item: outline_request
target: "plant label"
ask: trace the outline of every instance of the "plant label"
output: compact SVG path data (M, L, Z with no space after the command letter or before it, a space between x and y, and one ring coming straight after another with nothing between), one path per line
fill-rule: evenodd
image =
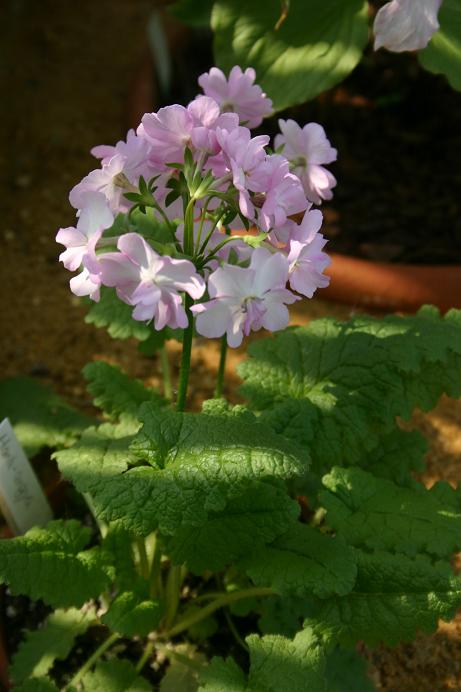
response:
M52 519L52 511L28 459L17 439L9 420L5 418L0 424L0 509L12 531L16 534L23 534L33 526L45 524Z

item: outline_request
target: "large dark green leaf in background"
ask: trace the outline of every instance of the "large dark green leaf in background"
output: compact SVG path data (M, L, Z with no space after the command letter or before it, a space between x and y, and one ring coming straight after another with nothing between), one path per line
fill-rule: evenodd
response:
M354 68L361 59L363 50L368 38L367 1L360 0L291 0L287 16L278 29L274 29L281 15L281 4L279 0L216 0L212 13L212 27L215 33L214 43L216 63L227 72L234 65L239 65L243 68L251 66L256 70L257 82L274 102L274 109L278 110L309 100L343 80Z
M440 29L433 37L427 48L419 52L418 56L423 67L432 72L445 75L453 88L461 91L461 0L444 0L439 13Z

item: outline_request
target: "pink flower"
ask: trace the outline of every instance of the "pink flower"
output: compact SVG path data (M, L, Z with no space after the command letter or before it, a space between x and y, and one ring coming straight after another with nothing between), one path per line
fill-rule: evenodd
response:
M70 227L59 230L56 237L56 242L64 245L67 249L60 254L59 259L69 271L76 271L82 263L84 257L88 254L94 254L97 241L101 237L103 230L112 227L114 217L108 206L105 196L98 192L86 192L81 194L80 201L83 206L80 211L76 228Z
M220 106L222 112L230 111L238 114L241 122L250 128L254 128L261 124L263 118L272 112L272 102L262 91L260 87L254 84L255 72L253 68L247 68L244 73L239 66L234 66L230 72L228 80L220 69L214 67L207 73L201 74L198 81L205 94L215 99Z
M126 142L120 141L114 147L103 145L97 146L91 150L94 155L102 158L102 167L92 171L79 182L71 191L69 197L72 206L78 209L83 207L82 195L90 191L103 193L108 201L111 209L115 213L128 211L131 205L123 196L127 190L121 181L123 177L130 185L136 186L141 175L148 180L158 171L152 163L150 154L151 148L148 142L144 139L135 135L133 130L129 130Z
M234 187L239 191L239 205L243 215L250 219L254 219L254 207L250 199L249 190L260 190L262 184L259 180L258 172L260 164L266 160L266 153L264 148L269 142L269 136L262 135L252 138L249 130L245 127L240 127L230 132L218 129L217 134L218 141L221 146L224 159L227 163L228 170L232 173Z
M302 128L292 119L284 121L279 119L279 126L282 133L275 137L275 145L276 149L283 145L283 154L290 162L292 170L300 178L306 195L310 201L319 205L323 199L332 199L331 189L336 185L336 179L330 172L320 164L330 163L336 160L338 151L331 146L322 126L316 123L309 123Z
M118 296L125 302L135 306L132 317L137 320L146 321L154 319L155 329L160 330L167 325L173 328L185 328L188 323L187 315L183 307L180 292L186 292L194 299L200 298L205 290L205 282L196 272L194 265L189 260L179 260L157 254L139 234L129 232L120 238L117 246L121 253L108 253L102 256L99 263L101 270L102 284L116 288Z
M152 161L159 166L163 166L167 163L183 162L185 147L191 145L191 136L194 123L193 118L187 109L180 105L172 105L159 109L158 113L148 113L144 115L137 132L140 137L146 139L152 146Z
M288 219L284 224L273 229L269 235L270 242L279 247L283 245L287 246L291 240L297 240L304 243L308 238L319 231L322 225L323 219L322 213L316 209L311 209L312 205L310 203L305 213L301 224L297 224L294 220Z
M253 190L261 193L262 197L258 217L258 223L263 231L267 231L271 228L284 225L288 216L306 210L308 203L303 188L298 177L289 172L289 162L281 155L271 155L262 163L254 173L251 181Z
M98 302L100 297L100 292L101 280L99 275L94 275L85 267L79 274L71 279L69 283L72 293L79 297L88 296L94 301Z
M311 299L317 288L322 288L328 286L330 279L322 273L330 263L330 257L322 251L327 241L318 231L322 220L321 214L317 209L306 213L302 222L297 228L290 241L288 258L289 266L289 279L290 287L297 292Z
M376 50L382 47L394 52L411 51L425 48L431 39L432 35L440 28L437 17L442 0L393 0L383 6L377 13L373 27L375 35L374 49Z
M130 129L127 134L127 139L118 141L115 146L105 145L99 145L92 148L91 153L97 158L101 159L101 165L107 165L114 156L121 155L125 161L124 171L129 179L138 178L146 168L151 152L151 148L146 139L137 136L134 130Z
M193 128L191 132L191 139L192 143L196 149L212 154L219 154L220 148L216 134L216 127L229 132L237 128L239 123L237 114L233 113L221 113L218 105L215 100L207 96L199 96L188 105L187 109L193 120Z
M290 304L299 299L285 287L289 266L286 258L280 254L272 254L264 248L258 248L253 252L249 268L227 265L214 271L208 279L208 292L211 300L194 306L190 309L197 315L196 326L198 333L209 338L219 337L226 334L229 346L238 347L246 335L263 327L271 331L281 330L288 325L289 315L286 304Z

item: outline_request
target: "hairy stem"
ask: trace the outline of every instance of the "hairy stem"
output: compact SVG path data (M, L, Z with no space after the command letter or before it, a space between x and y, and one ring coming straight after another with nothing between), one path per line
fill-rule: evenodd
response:
M183 344L179 377L178 388L178 394L176 408L178 412L184 411L186 403L190 366L191 355L193 335L193 316L190 309L194 301L188 294L185 294L185 308L189 322L187 327L183 333Z
M147 555L145 543L144 538L138 537L136 540L136 545L138 550L139 558L139 562L141 574L146 580L149 575L149 568Z
M179 604L180 595L180 591L182 583L182 567L171 565L166 584L166 599L167 603L166 606L165 627L168 631L174 621Z
M152 655L155 648L155 642L149 641L146 646L141 657L138 662L136 666L136 673L140 673L149 659Z
M163 585L161 575L161 555L158 537L155 533L152 538L152 558L149 576L150 592L150 596L154 599L163 595Z
M120 638L119 634L113 633L99 646L86 662L77 672L69 683L67 687L72 687L76 685L81 679L91 668L105 652L107 650Z
M215 398L221 398L222 395L224 378L226 361L227 351L227 336L228 335L224 334L221 340L220 359L217 377L215 392Z
M167 349L165 343L160 350L160 358L163 381L164 391L164 396L168 401L172 401L173 397L173 393L171 375L171 371L169 358Z
M270 588L262 587L255 587L240 591L236 591L224 594L210 603L199 611L192 614L186 617L165 633L164 637L172 638L198 622L206 618L216 610L233 602L247 598L254 597L260 597L274 595L275 592Z

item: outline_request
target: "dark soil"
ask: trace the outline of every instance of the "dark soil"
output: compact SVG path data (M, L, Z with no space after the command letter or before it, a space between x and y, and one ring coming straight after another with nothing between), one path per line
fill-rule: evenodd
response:
M153 4L148 0L80 0L79 4L52 0L4 0L0 10L0 93L4 96L0 113L0 184L2 189L0 222L2 297L0 312L0 376L30 374L49 384L76 406L88 411L91 404L80 369L91 360L104 358L151 385L160 385L160 366L156 359L139 355L134 341L114 342L106 333L82 322L86 310L68 290L69 274L57 263L56 229L69 225L75 216L67 201L68 189L95 165L88 151L96 143L116 141L123 132L126 102L130 82L144 53L146 23ZM339 181L334 204L324 205L328 235L334 238L333 250L344 247L351 238L360 237L357 247L366 243L403 246L395 258L406 260L422 248L427 253L417 261L460 260L459 191L460 136L455 124L461 121L459 94L452 93L441 78L423 75L410 57L380 56L369 59L377 66L365 65L334 93L308 106L303 120L321 121L341 155L333 170ZM367 652L372 680L382 692L432 692L461 689L461 618L442 625L434 636L420 636L415 643ZM416 416L414 422L432 442L424 481L429 485L441 477L455 484L461 480L461 404L445 398L433 414ZM195 408L214 391L219 345L199 339L193 355L191 406ZM31 608L28 599L8 596L1 607L11 653L24 626L37 626L47 611L41 604ZM352 309L324 303L321 298L294 306L292 322L300 324L323 315L348 318ZM243 350L231 351L227 363L225 396L236 386L235 364L242 358ZM45 483L54 484L52 469L46 455L39 459L39 472ZM57 513L62 517L75 514L75 497L66 495ZM168 344L174 372L178 374L178 344ZM217 646L221 654L231 653L231 642L222 636ZM82 656L97 643L89 639L73 656ZM444 237L450 251L438 255L435 246ZM378 80L370 77L383 67ZM424 90L416 96L418 83Z

